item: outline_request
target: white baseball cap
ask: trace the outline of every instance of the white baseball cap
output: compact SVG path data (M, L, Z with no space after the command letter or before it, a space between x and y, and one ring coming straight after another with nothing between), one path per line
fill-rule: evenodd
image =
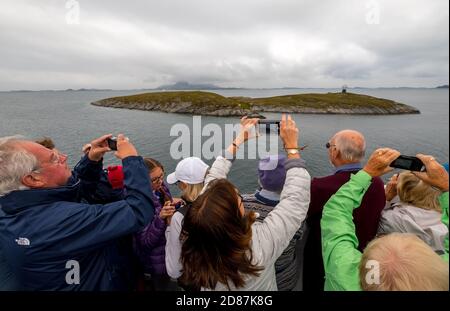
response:
M175 171L167 176L167 182L170 184L174 184L179 181L189 184L198 184L204 182L205 176L209 166L203 162L200 158L194 157L188 157L179 162L176 167Z

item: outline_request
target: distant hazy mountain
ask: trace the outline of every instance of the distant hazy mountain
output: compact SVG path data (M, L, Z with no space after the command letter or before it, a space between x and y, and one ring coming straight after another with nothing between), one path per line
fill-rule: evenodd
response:
M449 85L442 85L435 88L442 89L448 89L449 87Z
M66 91L112 91L112 89L98 89L93 88L87 89L88 88L73 89L69 89L71 88L64 90Z
M176 84L168 85L162 85L155 89L162 90L213 90L222 89L224 88L211 84L190 84L189 82L181 81L179 82L174 83Z

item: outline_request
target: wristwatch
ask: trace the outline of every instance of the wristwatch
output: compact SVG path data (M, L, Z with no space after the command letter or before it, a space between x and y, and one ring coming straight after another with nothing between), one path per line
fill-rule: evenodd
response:
M299 150L297 149L286 149L287 154L289 155L298 154L299 152Z

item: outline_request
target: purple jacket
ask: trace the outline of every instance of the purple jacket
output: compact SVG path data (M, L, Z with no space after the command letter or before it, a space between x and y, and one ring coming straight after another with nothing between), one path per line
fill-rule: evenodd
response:
M155 213L152 222L147 225L143 230L134 235L134 249L141 263L143 264L145 273L149 273L155 275L162 275L167 274L165 264L165 250L166 240L165 235L166 225L165 221L160 218L159 214L163 206L163 202L158 199L158 193L154 192L154 197L153 195ZM171 194L166 184L163 183L162 187L168 197L172 199Z

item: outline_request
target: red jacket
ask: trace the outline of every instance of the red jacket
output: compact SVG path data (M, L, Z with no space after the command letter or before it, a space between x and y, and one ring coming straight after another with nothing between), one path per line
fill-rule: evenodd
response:
M311 200L307 220L309 231L304 250L303 286L303 290L318 291L323 291L324 285L324 273L321 243L321 233L320 222L322 215L323 207L332 195L336 193L338 189L350 179L350 175L356 173L358 170L352 171L342 171L329 176L318 178L314 178L311 183ZM359 242L359 250L363 251L365 247L376 235L381 214L385 204L385 194L383 181L379 178L374 178L371 185L365 195L360 207L354 210L353 214L356 232Z

